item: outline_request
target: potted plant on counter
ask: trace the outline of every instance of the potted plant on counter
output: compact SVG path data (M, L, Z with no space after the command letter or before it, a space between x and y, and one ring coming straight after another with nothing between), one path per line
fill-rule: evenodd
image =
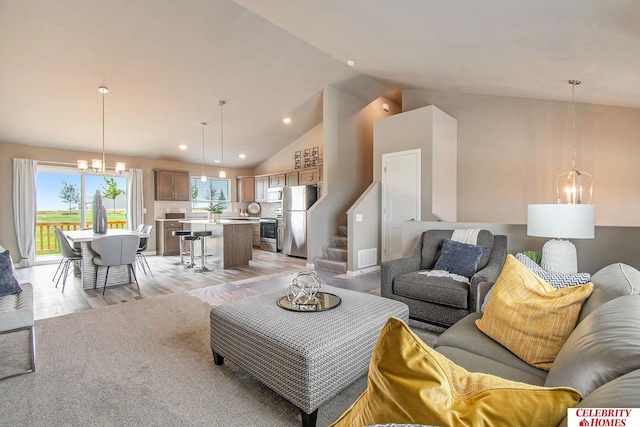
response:
M220 215L222 214L222 208L217 204L213 205L215 204L210 203L206 209L209 211L209 220L217 223L220 219Z

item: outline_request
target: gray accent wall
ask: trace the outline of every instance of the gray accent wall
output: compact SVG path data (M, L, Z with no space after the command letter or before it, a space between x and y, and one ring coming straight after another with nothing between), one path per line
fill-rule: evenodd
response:
M579 271L593 274L603 267L612 263L621 262L640 270L640 228L632 227L596 227L595 239L574 239L570 241L576 246ZM542 247L548 239L526 236L526 225L518 224L509 224L458 222L457 223L420 221L408 221L403 224L403 254L408 255L414 248L422 232L431 229L456 229L477 228L486 229L495 234L508 235L507 252L513 254L529 250L541 253Z

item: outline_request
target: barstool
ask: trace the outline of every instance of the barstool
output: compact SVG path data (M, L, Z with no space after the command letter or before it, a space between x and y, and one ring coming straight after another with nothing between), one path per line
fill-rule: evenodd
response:
M212 236L212 231L193 231L190 236L201 240L201 264L200 268L193 270L196 272L204 272L211 270L205 267L206 245L205 238L211 236ZM191 252L193 253L193 249ZM192 258L193 260L193 255Z
M195 241L200 239L199 237L190 235L183 235L182 237L181 235L181 240L185 240L190 242L190 262L184 266L187 268L191 268L195 267L193 246Z
M180 237L180 258L179 262L174 263L174 265L184 265L184 261L183 257L184 251L183 236L190 236L191 232L188 230L175 230L173 231L172 232L172 236L176 236Z

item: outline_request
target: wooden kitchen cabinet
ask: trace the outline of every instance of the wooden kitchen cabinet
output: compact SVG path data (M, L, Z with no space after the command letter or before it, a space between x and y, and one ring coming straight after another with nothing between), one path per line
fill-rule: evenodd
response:
M299 175L298 171L294 171L296 172L290 172L286 173L286 179L285 177L286 186L295 186L299 185Z
M281 174L270 175L269 178L269 187L281 187L285 186L285 183L286 177L284 173L279 173Z
M260 225L258 224L252 224L252 243L253 247L255 247L259 248L260 246Z
M255 202L267 202L267 191L269 187L269 176L263 176L261 177L255 177Z
M238 179L238 202L254 202L256 199L256 190L255 181L254 177L242 177Z
M322 179L320 179L320 168L313 168L311 169L307 169L299 171L299 185L310 184L315 184Z
M179 255L180 237L171 235L174 230L183 230L183 224L175 220L170 221L156 221L156 254L163 256Z
M158 201L190 201L190 179L189 172L183 171L161 170L154 170L155 185L154 186L154 199Z

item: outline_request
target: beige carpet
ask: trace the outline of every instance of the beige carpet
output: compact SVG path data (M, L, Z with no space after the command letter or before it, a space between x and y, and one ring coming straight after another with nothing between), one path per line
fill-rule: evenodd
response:
M209 345L209 304L186 294L173 294L36 321L37 372L17 377L0 382L0 425L21 426L201 426L301 426L299 410L229 361L221 366L214 365ZM318 426L326 426L339 417L367 386L365 376L319 409ZM0 361L7 360L4 356L0 340ZM425 342L433 338L426 332Z
M198 299L184 294L177 294L91 310L36 322L37 372L0 382L0 424L10 426L206 426L299 426L301 422L298 409L256 381L229 361L221 366L214 366L208 340L210 306ZM366 378L363 378L319 410L318 426L326 426L338 417L366 387Z

